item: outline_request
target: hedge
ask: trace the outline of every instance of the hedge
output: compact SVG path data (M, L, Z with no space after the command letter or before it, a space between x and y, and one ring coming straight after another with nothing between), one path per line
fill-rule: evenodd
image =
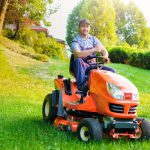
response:
M109 56L112 63L119 63L128 64L133 66L142 68L146 69L150 69L150 50L142 50L130 47L125 47L118 46L110 48L109 49Z

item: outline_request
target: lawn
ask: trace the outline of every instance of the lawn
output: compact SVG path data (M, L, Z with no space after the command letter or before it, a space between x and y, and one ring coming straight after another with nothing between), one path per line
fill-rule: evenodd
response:
M79 141L75 133L61 131L57 129L49 124L44 123L42 119L42 106L43 100L46 94L50 93L53 89L53 80L58 74L62 74L66 76L66 77L70 77L68 70L68 62L63 62L60 60L52 59L46 63L34 60L28 57L18 54L7 49L0 45L0 149L4 150L9 149L24 150L33 149L44 150L42 149L51 150L72 150L77 149L84 150L100 150L98 149L106 150L110 149L119 150L131 150L135 149L142 150L149 150L150 143L146 141L140 142L136 141L118 140L105 139L100 142L93 142L86 144ZM146 70L120 64L110 64L109 66L115 68L118 72L126 77L132 81L137 87L139 91L140 95L140 105L138 108L138 113L140 117L145 117L150 119L150 70Z

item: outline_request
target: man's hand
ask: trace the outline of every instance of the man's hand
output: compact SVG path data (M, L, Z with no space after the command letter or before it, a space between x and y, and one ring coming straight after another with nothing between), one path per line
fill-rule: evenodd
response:
M107 57L103 56L100 57L103 58L103 59L105 63L109 63L110 61L111 60Z
M110 61L110 59L108 57L108 52L104 46L102 45L98 46L97 45L94 49L95 52L100 52L103 56L102 57L105 63L109 63Z

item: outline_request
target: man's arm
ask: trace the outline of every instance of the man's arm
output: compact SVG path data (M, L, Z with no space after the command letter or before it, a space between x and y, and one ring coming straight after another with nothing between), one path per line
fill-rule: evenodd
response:
M102 53L103 56L107 58L108 58L108 53L105 47L101 44L100 46L97 46L93 48L88 50L82 51L78 49L76 49L73 51L75 56L78 57L82 57L80 58L85 57L86 57L94 53L94 52L98 52Z
M107 50L106 49L102 44L101 46L101 52L104 57L108 58L109 55Z
M88 50L82 51L78 49L75 49L73 52L75 56L81 58L79 57L83 58L81 57L86 57L92 54L98 50L96 49L101 49L97 47L96 47Z

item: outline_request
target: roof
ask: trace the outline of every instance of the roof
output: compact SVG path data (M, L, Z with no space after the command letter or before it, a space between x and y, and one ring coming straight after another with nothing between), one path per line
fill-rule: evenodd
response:
M32 26L31 29L34 30L39 31L43 31L48 32L48 29L40 26Z

